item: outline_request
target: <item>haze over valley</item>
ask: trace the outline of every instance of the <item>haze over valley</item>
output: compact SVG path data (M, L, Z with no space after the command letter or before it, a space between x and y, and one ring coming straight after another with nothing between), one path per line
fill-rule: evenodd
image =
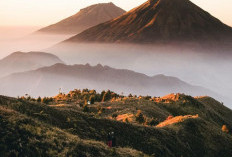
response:
M232 85L231 81L232 77L230 70L232 66L230 49L221 42L216 44L215 38L216 34L209 33L205 26L210 25L212 31L220 28L221 31L230 32L231 28L225 25L190 2L182 0L178 0L174 3L182 4L178 7L174 7L180 15L187 7L189 10L188 14L198 20L180 18L173 15L172 19L176 19L165 24L163 20L171 13L167 12L171 6L164 5L163 3L172 4L173 2L169 0L164 0L162 3L146 2L137 8L126 13L120 8L111 3L103 3L91 6L80 10L77 14L55 24L41 29L33 29L20 28L21 34L16 31L5 31L6 37L2 36L1 56L5 56L9 53L20 50L24 51L39 51L52 53L60 58L68 65L79 64L84 64L88 63L94 65L101 64L120 69L127 69L142 73L151 76L162 74L179 78L193 85L201 86L216 92L226 97L230 97L230 92L232 89ZM138 26L138 29L145 28L136 34L140 35L145 35L143 38L134 36L132 42L135 38L141 40L150 38L146 32L150 31L154 33L153 29L159 30L159 23L163 21L162 25L173 26L173 27L166 27L166 36L162 30L155 35L154 44L143 45L139 44L127 43L101 43L101 37L97 37L95 32L102 32L108 29L98 30L103 27L113 29L109 31L119 34L124 34L115 32L121 30L118 28L122 25L131 33L136 32L135 26ZM40 68L44 64L33 63L30 67L28 62L20 71L20 66L16 65L2 67L2 77L15 72L23 72ZM203 30L205 39L214 41L212 47L203 42L199 43L199 40L195 38L197 31L196 27L192 27L192 23L198 24L197 28ZM91 38L96 38L99 43L84 43L75 39L86 33ZM191 42L179 41L174 37L185 38L189 31L193 39ZM156 13L158 19L150 23L149 27L143 27L152 20L150 14ZM88 29L79 35L70 38L74 32L79 33L81 30ZM102 17L97 20L93 20L95 13ZM178 25L178 21L184 23L190 23L183 28L182 24ZM102 22L105 23L89 29L88 28ZM114 18L120 16L116 19L112 19L112 21L106 22L110 17ZM227 35L229 40L230 34L222 32L223 36ZM114 39L114 35L112 33L107 40L111 38ZM162 12L158 14L159 8L162 8ZM174 34L176 30L180 31L179 34ZM142 13L146 8L149 12ZM51 65L57 62L52 62L47 65ZM167 39L169 42L162 42ZM20 62L25 62L23 58ZM181 32L185 29L186 33ZM106 10L110 8L111 12ZM135 14L137 18L133 19ZM160 39L161 43L156 41ZM175 42L171 41L175 38ZM199 14L194 14L199 11ZM139 22L132 22L141 20ZM130 25L135 23L137 25ZM100 36L105 34L101 33ZM79 30L79 24L81 27Z
M61 57L66 63L73 64L79 63L84 64L88 63L92 65L96 65L99 63L110 66L116 68L125 69L129 69L137 72L144 73L150 76L161 74L177 77L185 81L194 85L202 86L212 90L220 93L225 96L230 97L230 93L232 85L231 80L232 76L230 70L232 66L231 60L232 56L228 53L223 53L226 55L221 55L218 53L212 52L204 49L200 49L200 51L207 51L205 52L199 52L197 49L185 47L184 48L168 46L162 47L162 45L155 46L147 45L136 45L130 44L126 45L110 44L67 44L66 46L64 45L49 49L47 51Z
M0 16L4 16L1 23L5 25L13 20L9 17L14 17L15 26L0 26L0 152L0 156L35 156L122 157L232 157L232 151L232 80L232 28L224 23L225 18L218 19L219 9L215 12L204 10L204 5L196 0L146 0L134 8L135 1L112 0L115 4L106 0L92 1L76 1L72 0L60 1L46 0L46 6L44 1L28 0L0 2L0 7ZM36 25L24 27L15 24L24 22ZM203 1L213 8L215 0ZM77 5L75 12L69 10L71 5ZM5 9L8 5L12 8L10 12ZM33 15L38 15L29 20L25 20ZM26 7L31 7L36 10L30 11ZM16 18L25 13L25 17ZM133 8L125 12L125 8ZM67 14L62 14L65 8ZM19 9L18 15L14 12ZM50 14L45 10L49 8Z

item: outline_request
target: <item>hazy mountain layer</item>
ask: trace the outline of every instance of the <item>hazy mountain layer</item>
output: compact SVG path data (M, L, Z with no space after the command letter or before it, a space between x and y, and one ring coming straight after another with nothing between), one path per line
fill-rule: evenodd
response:
M131 93L141 95L152 95L161 96L167 93L187 93L195 96L202 95L209 95L218 96L218 95L204 88L191 85L174 77L167 76L163 75L156 75L152 77L139 73L134 72L129 70L117 69L111 68L107 66L97 65L98 66L82 65L75 65L71 66L62 64L57 64L50 67L41 68L37 70L20 73L13 74L1 79L0 94L15 96L21 95L28 94L35 96L48 96L55 95L60 87L64 91L68 91L74 88L93 88L99 90L104 90L109 89L115 91L119 93L123 92L123 93L127 94Z
M50 66L57 63L64 63L58 57L52 54L41 52L30 52L26 53L22 52L15 52L6 57L1 60L0 61L0 77L1 77L17 72L22 72L26 71L33 70L46 66Z

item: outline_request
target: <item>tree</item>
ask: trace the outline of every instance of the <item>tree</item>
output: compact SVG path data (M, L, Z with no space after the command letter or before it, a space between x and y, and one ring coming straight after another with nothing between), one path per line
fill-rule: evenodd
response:
M99 110L98 111L98 115L101 115L103 111L102 108Z
M108 89L107 93L106 91L103 97L102 102L109 101L111 98L111 93Z
M41 99L40 95L37 99L37 102L40 103L41 103Z
M113 119L116 119L118 115L119 114L114 113L112 116Z
M88 105L88 102L86 96L84 99L84 105Z
M138 110L136 116L136 121L141 124L143 124L145 121L144 115L143 115L141 110Z
M54 100L51 96L49 99L49 102L53 102Z
M35 98L31 98L31 101L35 102L37 100Z
M101 100L102 101L105 94L106 93L104 89L103 91L102 91L100 96Z
M90 90L89 93L95 95L96 94L96 90Z
M89 99L90 103L93 104L94 104L95 100L95 96L93 95L91 95Z
M45 96L42 100L43 103L48 104L53 101L53 98L46 97Z
M30 101L31 99L31 98L28 94L27 100Z
M145 96L144 99L146 100L150 100L151 98L151 96Z
M149 122L150 127L151 126L155 126L159 124L159 120L156 118L157 119L152 118Z
M48 102L47 96L46 98L45 96L42 100L43 103L47 104Z
M130 123L128 118L126 118L125 121L125 123Z
M174 117L172 115L169 115L166 120L170 120Z
M89 91L89 89L85 88L87 89L83 89L82 92L83 93L88 93Z
M222 126L222 131L226 133L229 133L229 130L227 126L225 125Z
M89 112L89 108L87 104L86 103L83 107L83 112Z

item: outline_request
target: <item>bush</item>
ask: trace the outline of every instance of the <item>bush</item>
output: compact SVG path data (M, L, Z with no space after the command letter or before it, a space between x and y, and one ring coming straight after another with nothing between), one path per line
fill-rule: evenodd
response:
M95 100L95 96L91 95L89 99L90 103L93 104L94 104Z
M125 121L126 123L130 123L128 118L126 118Z
M166 120L169 120L173 118L173 116L171 115L169 115Z
M149 123L150 126L155 126L159 124L161 122L157 119L154 119L154 118L150 120Z
M108 90L104 95L102 101L102 102L109 101L111 98L111 92Z
M83 112L89 112L89 108L87 104L86 103L83 107Z
M141 110L138 110L136 116L136 121L141 124L143 124L145 121L144 115L143 115Z
M229 130L227 126L225 125L222 126L222 131L226 133L229 133Z
M119 114L114 113L112 116L113 119L116 119L118 115Z
M40 103L41 103L41 99L42 101L41 97L38 97L37 102Z

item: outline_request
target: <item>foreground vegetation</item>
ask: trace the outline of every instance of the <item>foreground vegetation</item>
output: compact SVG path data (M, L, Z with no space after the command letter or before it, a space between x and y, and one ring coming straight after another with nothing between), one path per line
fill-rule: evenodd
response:
M110 91L105 91L98 93L94 90L72 90L68 94L60 93L56 96L51 98L32 98L27 95L18 99L0 96L0 156L95 156L144 156L167 157L178 157L182 156L189 157L218 157L227 157L232 156L232 135L231 131L232 123L232 111L210 97L203 97L195 98L181 94L171 94L162 98L158 97L143 96L123 96ZM117 147L112 149L106 145L107 135L110 131L114 131L116 135Z

